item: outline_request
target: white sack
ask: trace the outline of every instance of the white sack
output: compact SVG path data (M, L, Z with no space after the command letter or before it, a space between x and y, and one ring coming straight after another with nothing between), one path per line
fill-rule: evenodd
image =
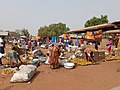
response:
M37 68L36 66L32 65L22 65L18 68L21 69L15 73L14 74L10 81L11 82L22 82L29 81L33 76L36 72Z

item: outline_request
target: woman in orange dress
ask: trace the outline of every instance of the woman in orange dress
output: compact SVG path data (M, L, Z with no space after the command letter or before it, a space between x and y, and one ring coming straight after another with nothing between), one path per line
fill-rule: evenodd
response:
M52 46L49 50L49 54L50 60L49 59L50 63L49 61L50 65L50 68L55 69L59 68L59 62L58 61L60 53L59 55L59 49L56 45L55 47L53 43Z

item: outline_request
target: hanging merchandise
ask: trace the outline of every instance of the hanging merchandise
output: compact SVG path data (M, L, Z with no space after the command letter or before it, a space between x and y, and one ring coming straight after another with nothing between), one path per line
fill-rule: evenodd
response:
M92 32L88 31L87 30L86 35L92 36Z
M52 42L55 42L56 40L56 36L53 36L52 38Z
M92 40L93 42L94 38L94 35L93 37L92 32L88 31L86 33L85 39L86 37L86 39L91 41Z
M70 35L68 34L64 34L64 39L69 38L70 40Z
M94 36L94 31L92 31L92 36Z
M86 34L85 38L90 41L93 40L91 41L96 41L100 42L102 39L102 30L98 30L96 31L87 31Z
M97 35L102 34L102 30L98 30L93 32L95 33L93 34Z

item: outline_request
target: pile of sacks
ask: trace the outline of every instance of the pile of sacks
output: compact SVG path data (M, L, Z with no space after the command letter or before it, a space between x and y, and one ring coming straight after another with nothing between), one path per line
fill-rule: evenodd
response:
M10 81L11 82L23 82L28 81L33 77L37 70L37 67L33 65L22 65L19 67L19 71L17 71L17 72L13 74L13 76Z

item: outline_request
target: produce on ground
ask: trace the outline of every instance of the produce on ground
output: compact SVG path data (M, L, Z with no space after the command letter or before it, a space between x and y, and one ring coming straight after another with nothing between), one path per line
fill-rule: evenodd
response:
M105 58L106 61L118 60L120 60L120 56L111 56L113 57Z
M7 69L2 69L2 74L4 75L13 74L17 71L15 69L9 68L5 68Z
M68 61L71 62L75 63L79 65L92 65L93 63L84 59L78 58L73 59Z

